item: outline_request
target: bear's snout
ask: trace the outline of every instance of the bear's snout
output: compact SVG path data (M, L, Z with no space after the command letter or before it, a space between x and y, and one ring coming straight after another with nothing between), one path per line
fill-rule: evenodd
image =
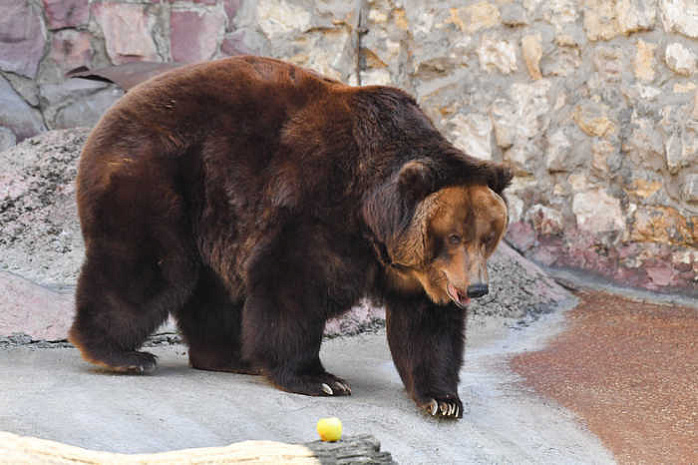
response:
M467 290L467 294L469 298L478 298L488 294L489 290L487 285L489 284L479 283L468 286Z

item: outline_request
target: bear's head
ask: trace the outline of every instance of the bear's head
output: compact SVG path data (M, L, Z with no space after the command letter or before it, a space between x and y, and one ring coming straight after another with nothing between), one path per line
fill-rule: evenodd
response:
M491 186L480 183L468 183L434 189L427 170L418 162L409 162L402 167L396 180L377 197L383 200L383 214L371 215L371 208L363 210L365 218L383 223L372 228L380 242L376 247L382 258L393 286L404 291L424 291L433 302L443 306L451 302L462 308L467 306L471 298L480 297L488 293L487 261L504 235L508 222L508 208L501 191L510 183L511 175L506 166L491 164L493 170L501 170L502 183Z
M412 221L391 248L392 265L400 279L418 281L431 300L438 304L444 305L451 301L462 308L468 305L470 298L480 297L488 293L487 261L504 235L508 221L507 206L503 198L488 187L483 185L445 187L429 195L417 205Z

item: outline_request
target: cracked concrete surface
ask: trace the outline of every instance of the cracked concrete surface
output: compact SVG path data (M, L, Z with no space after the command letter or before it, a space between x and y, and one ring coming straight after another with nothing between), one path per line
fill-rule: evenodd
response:
M563 326L563 311L545 315L525 329L507 329L486 319L472 320L469 332L479 334L470 341L461 375L460 395L470 409L461 421L438 421L420 413L406 394L390 357L384 332L325 340L321 356L328 370L351 382L353 396L340 398L314 398L277 391L259 377L199 371L187 367L186 346L170 345L150 348L159 358L159 370L151 376L128 376L99 372L82 360L77 350L71 348L35 349L28 345L13 346L0 352L0 430L64 442L86 448L127 453L157 452L184 448L218 446L251 439L290 442L305 442L316 439L315 424L320 417L337 416L343 421L345 435L369 433L377 437L398 463L416 464L451 463L599 463L613 463L613 456L566 410L523 387L518 376L508 368L508 359L515 354L537 349Z

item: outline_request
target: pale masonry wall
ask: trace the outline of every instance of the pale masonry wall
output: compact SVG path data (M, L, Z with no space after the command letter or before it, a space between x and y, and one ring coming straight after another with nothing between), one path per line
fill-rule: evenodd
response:
M286 59L353 84L388 84L411 91L435 123L455 144L474 156L511 163L518 175L508 193L512 221L507 240L523 254L544 265L588 270L626 285L696 294L698 285L698 4L697 0L498 0L443 2L420 0L256 0L0 0L0 150L43 130L92 124L122 92L110 84L63 78L64 72L79 66L94 68L136 61L195 62L240 53L254 53Z

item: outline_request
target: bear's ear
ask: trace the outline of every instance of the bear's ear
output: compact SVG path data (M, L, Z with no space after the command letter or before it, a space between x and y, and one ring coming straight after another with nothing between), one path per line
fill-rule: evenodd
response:
M434 202L428 199L420 203L415 210L408 227L401 232L398 238L392 245L391 253L393 262L404 267L414 268L418 268L424 265L429 259L432 247L428 238L428 229L431 212L434 208Z
M435 190L436 178L435 173L428 161L418 160L406 162L401 168L398 175L398 186L401 196L411 204L420 201Z
M513 178L513 173L510 167L498 163L490 165L490 172L488 178L488 187L501 196L504 189L509 186Z

